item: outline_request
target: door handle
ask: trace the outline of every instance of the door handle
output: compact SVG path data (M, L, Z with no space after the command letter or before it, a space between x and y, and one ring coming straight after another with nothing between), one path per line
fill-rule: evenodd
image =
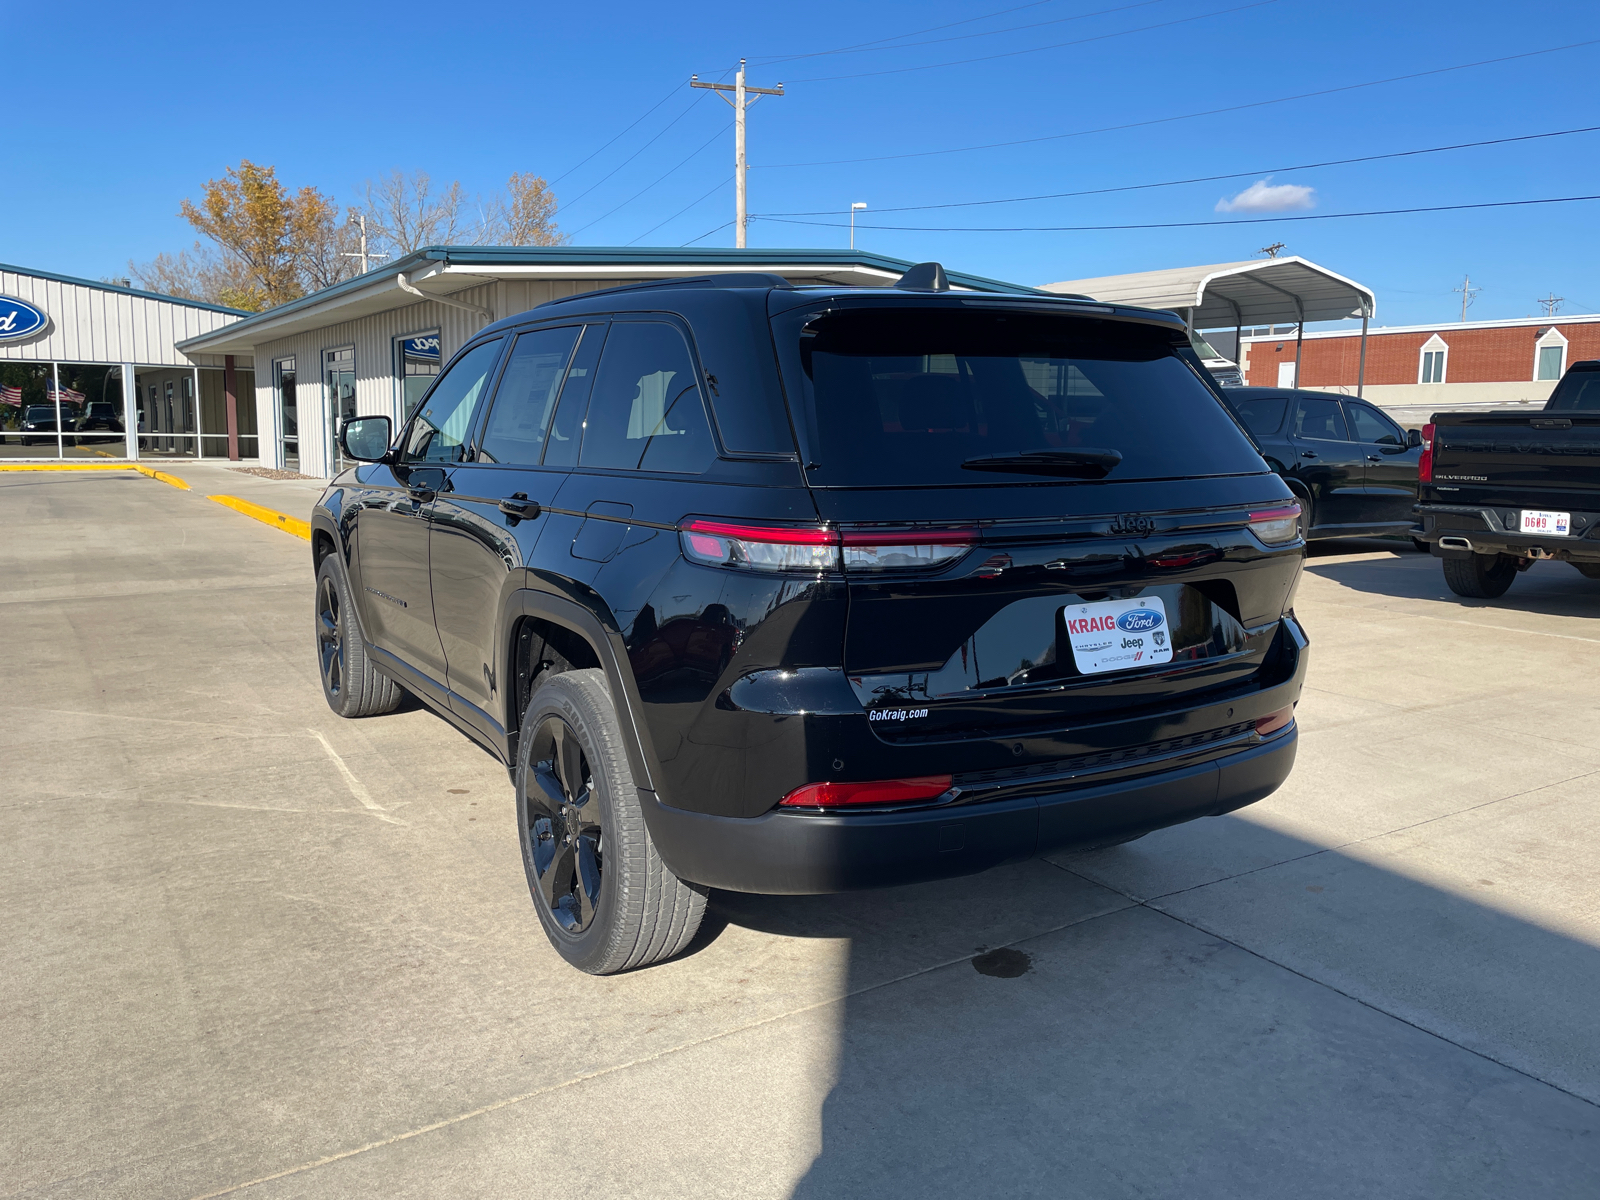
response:
M1317 452L1306 450L1301 452L1301 457L1309 459L1314 459L1318 457Z
M1382 462L1382 456L1378 455L1370 454L1366 457L1366 461L1371 462Z
M535 519L541 515L542 510L539 503L528 499L525 493L517 493L512 496L498 501L498 510L514 521Z

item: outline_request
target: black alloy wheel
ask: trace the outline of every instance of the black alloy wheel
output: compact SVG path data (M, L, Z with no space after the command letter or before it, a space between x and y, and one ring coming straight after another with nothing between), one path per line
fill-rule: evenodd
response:
M568 935L579 935L591 926L600 907L605 841L593 770L574 730L560 715L547 715L533 733L527 784L524 795L527 860L531 865L536 894L554 923Z
M345 676L345 652L341 603L336 581L332 572L324 572L318 582L316 610L316 620L320 669L325 690L331 703L341 695Z

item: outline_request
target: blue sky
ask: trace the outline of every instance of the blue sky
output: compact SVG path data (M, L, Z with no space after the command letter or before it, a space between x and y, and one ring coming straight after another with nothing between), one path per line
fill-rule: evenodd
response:
M1381 325L1454 319L1464 273L1481 289L1468 318L1533 316L1544 294L1566 297L1563 313L1600 312L1600 202L1263 225L1244 218L1600 194L1600 132L1338 167L1286 170L1301 164L1600 125L1600 44L1284 103L1261 102L1600 38L1600 9L1590 0L1552 0L1530 21L1478 0L1327 4L1301 0L1081 0L693 5L306 4L33 5L7 13L8 185L0 194L0 260L97 278L194 241L177 207L241 157L274 165L291 188L311 184L353 204L364 181L399 166L490 192L514 169L550 177L577 244L731 245L733 139L727 105L687 86L689 74L719 79L746 55L752 83L787 87L750 110L750 211L836 226L751 221L752 246L845 246L850 202L867 201L858 246L1028 284L1249 257L1272 241L1375 288ZM1237 179L1029 203L891 213L887 209L1154 183L1232 173ZM1079 226L1226 220L1218 227L1078 232L938 232L873 226ZM1216 209L1261 180L1268 200L1311 205L1274 214ZM1044 137L1053 140L957 153L929 153ZM1163 119L1242 105L1257 106L1200 119ZM859 52L822 53L912 34Z

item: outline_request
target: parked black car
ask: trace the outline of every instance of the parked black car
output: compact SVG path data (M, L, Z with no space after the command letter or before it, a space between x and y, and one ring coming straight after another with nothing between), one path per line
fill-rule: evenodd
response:
M31 446L39 442L54 444L58 421L56 406L52 404L29 405L23 409L19 426L21 446ZM71 410L63 408L61 423L70 428Z
M1413 533L1417 520L1413 512L1418 493L1418 462L1422 451L1419 431L1407 431L1370 403L1337 394L1307 390L1248 387L1227 390L1224 394L1254 436L1271 468L1284 478L1302 506L1302 533L1307 539Z
M83 436L95 430L106 430L109 434L122 435L125 429L119 405L110 402L92 401L86 407L85 411L74 423L74 444L109 441L118 439L107 437L98 438Z
M1174 315L1054 297L953 294L933 263L889 289L794 287L775 276L732 276L612 289L550 303L485 328L452 358L391 448L387 417L353 418L342 433L345 452L364 463L333 480L312 515L318 654L328 703L346 717L386 712L406 688L509 765L529 886L550 941L576 967L603 974L659 960L688 945L711 888L800 895L965 875L1054 848L1116 844L1173 822L1230 811L1273 792L1292 767L1307 641L1290 608L1304 553L1293 500L1209 385Z
M1600 579L1600 360L1575 361L1556 386L1542 411L1435 413L1425 427L1420 510L1425 541L1442 561L1444 579L1454 593L1468 598L1495 598L1507 592L1518 573L1541 561L1566 561L1588 578Z

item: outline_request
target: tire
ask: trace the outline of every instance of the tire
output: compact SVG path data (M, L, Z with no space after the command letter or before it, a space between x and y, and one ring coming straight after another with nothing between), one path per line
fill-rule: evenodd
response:
M341 557L335 552L326 555L317 569L314 612L319 675L328 706L341 717L354 718L387 713L397 706L403 694L398 685L372 667L356 617Z
M567 671L548 679L531 697L522 721L515 778L519 834L525 870L535 909L552 945L570 965L593 975L608 975L661 962L680 953L694 937L705 911L706 889L678 880L660 859L647 828L604 673L595 669Z
M1570 564L1588 579L1600 580L1600 562L1586 562L1574 561Z
M1463 558L1446 558L1442 560L1445 580L1452 592L1463 597L1487 599L1499 597L1506 592L1517 574L1516 559L1507 555L1473 555Z

